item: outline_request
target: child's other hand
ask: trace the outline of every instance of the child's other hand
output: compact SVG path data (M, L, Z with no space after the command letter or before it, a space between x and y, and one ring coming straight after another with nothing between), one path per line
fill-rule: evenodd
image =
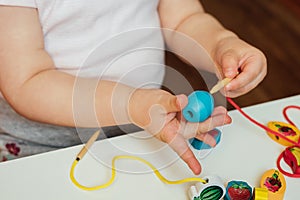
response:
M230 123L231 119L227 114L225 107L216 107L210 118L201 123L189 123L182 117L181 112L183 108L187 105L188 101L186 95L181 95L175 96L167 92L160 90L140 90L135 92L130 100L129 107L129 114L132 121L137 125L143 128L160 140L168 144L181 158L187 164L194 174L199 174L201 171L201 166L200 164L189 147L187 140L195 137L212 146L216 145L214 138L207 134L208 131L214 129L215 127Z
M226 92L226 96L231 97L236 97L244 94L248 92L255 87L262 81L265 76L267 72L267 63L266 58L263 53L259 50L250 45L236 37L232 36L227 38L222 39L217 45L214 53L214 57L215 61L220 68L223 77L218 77L221 79L225 77L234 78L228 85L224 88Z

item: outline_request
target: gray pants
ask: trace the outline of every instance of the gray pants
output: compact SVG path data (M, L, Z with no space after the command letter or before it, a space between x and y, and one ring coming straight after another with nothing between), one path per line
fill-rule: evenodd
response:
M8 160L49 151L67 147L79 144L85 143L94 132L100 128L77 128L58 126L35 122L25 118L16 113L7 103L7 102L0 97L0 160ZM101 132L99 139L108 138L141 130L141 129L131 124L118 126L106 127L101 128Z

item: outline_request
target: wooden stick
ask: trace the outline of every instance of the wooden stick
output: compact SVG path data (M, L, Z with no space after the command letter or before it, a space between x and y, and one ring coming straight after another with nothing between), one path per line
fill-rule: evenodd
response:
M76 158L77 161L78 159L78 161L83 158L86 153L88 150L96 140L98 137L100 133L100 130L97 131L92 135L88 141L81 150L78 154Z
M222 88L226 86L232 79L233 78L224 78L224 79L218 82L210 91L211 94L213 94L217 92Z

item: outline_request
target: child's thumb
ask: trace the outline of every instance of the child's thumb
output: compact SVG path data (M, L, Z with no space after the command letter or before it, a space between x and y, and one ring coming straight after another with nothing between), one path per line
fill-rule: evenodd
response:
M186 95L182 94L180 95L175 95L177 96L172 95L168 96L168 98L164 100L164 102L162 104L165 109L168 113L171 112L178 112L182 110L187 104L188 103L188 99Z
M238 57L235 52L230 51L226 53L222 56L221 66L222 64L223 73L225 77L233 78L234 77L237 75L239 66L239 61Z

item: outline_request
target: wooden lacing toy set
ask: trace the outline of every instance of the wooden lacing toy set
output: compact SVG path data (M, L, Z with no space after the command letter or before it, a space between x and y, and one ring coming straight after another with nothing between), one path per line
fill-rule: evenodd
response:
M245 113L242 109L229 98L226 99L243 115L252 122L258 126L264 129L270 137L275 141L287 147L279 156L277 160L277 166L280 172L285 175L289 177L296 178L300 178L300 131L295 125L289 118L287 114L287 109L299 109L300 111L300 106L292 105L288 106L283 109L283 114L285 118L289 123L287 123L276 121L270 121L266 126L258 122ZM292 173L290 173L282 169L281 163L282 157L286 163L291 167Z
M180 184L188 182L197 182L189 189L188 194L191 200L220 200L224 198L226 200L282 200L286 187L285 180L282 174L291 177L300 178L300 132L292 121L288 117L286 111L291 108L300 109L300 106L288 106L283 110L283 114L289 124L281 122L272 121L266 126L258 122L245 113L232 99L227 98L227 101L233 105L240 113L253 123L267 131L268 135L277 142L288 147L282 152L278 158L277 163L278 170L269 170L262 176L260 187L252 189L245 181L229 181L226 188L218 176L210 176L202 178L194 177L173 181L166 178L150 163L142 158L129 155L123 155L115 156L112 160L112 174L110 180L103 184L96 186L88 187L80 184L76 179L74 175L76 166L99 136L100 131L97 131L89 140L77 156L72 165L70 172L70 180L79 188L85 190L96 190L108 187L113 183L116 175L115 162L119 159L132 159L143 163L149 166L157 177L163 182L167 184ZM213 87L210 92L202 91L195 91L188 96L188 104L183 110L183 115L186 120L190 122L201 122L207 119L211 114L214 108L214 100L212 94L218 91L232 80L228 78L225 78ZM191 145L198 150L213 148L195 138L190 140ZM280 162L282 158L292 168L292 174L281 169ZM210 132L216 140L217 145L219 143L221 134L220 130Z

